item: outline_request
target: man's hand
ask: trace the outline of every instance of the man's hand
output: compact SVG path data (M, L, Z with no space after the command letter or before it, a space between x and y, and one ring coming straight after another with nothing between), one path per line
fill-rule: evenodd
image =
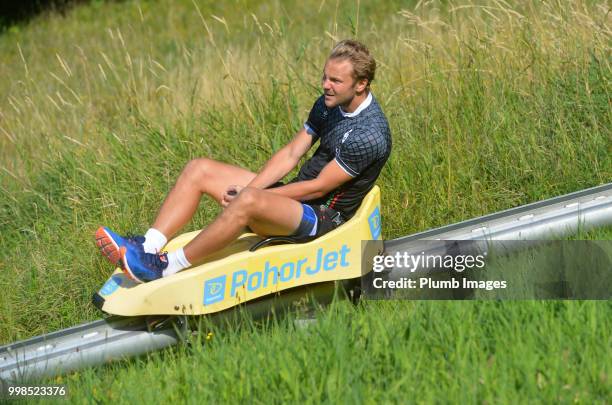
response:
M224 208L227 208L231 202L235 199L244 187L243 186L235 185L230 185L227 189L223 195L222 199L221 204Z

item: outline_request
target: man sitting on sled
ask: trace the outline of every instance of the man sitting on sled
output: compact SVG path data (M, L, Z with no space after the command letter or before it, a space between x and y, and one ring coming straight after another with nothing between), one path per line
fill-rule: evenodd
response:
M366 47L357 41L343 40L334 47L325 63L322 80L323 94L315 102L304 126L289 143L274 154L257 174L243 168L205 158L192 160L186 165L173 188L167 196L151 228L142 236L123 237L105 227L98 228L95 236L102 253L115 265L120 265L125 273L136 282L145 282L168 276L196 264L210 254L225 247L239 236L247 226L254 232L263 236L289 235L301 238L318 237L332 230L350 218L360 205L364 197L373 186L390 154L392 143L388 122L378 103L369 90L377 64ZM169 239L191 220L203 194L209 195L223 206L223 211L191 241L184 248L168 253L160 252ZM297 177L285 184L278 182L298 165L299 161L318 140L320 145L314 154L301 168Z

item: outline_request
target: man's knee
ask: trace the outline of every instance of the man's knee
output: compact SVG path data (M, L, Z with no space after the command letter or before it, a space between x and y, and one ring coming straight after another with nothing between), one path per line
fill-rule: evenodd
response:
M249 215L256 213L259 208L261 201L261 196L262 190L252 187L246 187L242 189L235 202L236 208L245 213Z
M260 205L258 196L261 190L250 187L244 187L240 193L223 212L222 215L231 218L232 223L238 223L246 226L251 219L256 215L259 205Z
M214 165L214 160L206 158L198 158L190 161L186 164L181 175L183 179L200 186L200 188L204 188L206 182L211 176L214 171L213 167Z
M188 162L185 166L183 172L188 174L193 175L199 176L206 173L210 171L213 161L207 158L197 158Z

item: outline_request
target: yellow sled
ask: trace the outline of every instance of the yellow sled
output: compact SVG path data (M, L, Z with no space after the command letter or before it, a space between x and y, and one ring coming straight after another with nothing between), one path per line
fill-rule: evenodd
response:
M380 190L376 185L367 195L354 217L338 228L321 237L306 243L266 246L264 238L251 233L245 233L226 248L207 258L206 262L171 276L142 284L137 284L126 277L120 269L116 270L94 297L94 304L104 312L115 315L128 316L151 315L199 315L215 313L266 296L303 286L326 282L359 278L371 270L370 264L362 267L362 263L371 263L374 255L382 252L383 246L381 231L380 200ZM165 250L172 251L184 246L200 232L194 231L177 236L166 245ZM367 240L375 240L363 249Z

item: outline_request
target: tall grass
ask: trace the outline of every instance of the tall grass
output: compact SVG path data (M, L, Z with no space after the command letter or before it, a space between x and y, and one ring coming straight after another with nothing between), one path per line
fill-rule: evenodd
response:
M390 238L610 181L612 177L610 86L610 5L601 1L381 2L292 2L270 1L202 2L161 0L157 2L98 2L76 7L64 15L50 14L4 32L0 37L0 212L0 343L28 337L99 317L88 298L108 276L110 269L93 248L92 233L102 223L121 231L145 231L182 166L191 158L209 156L257 170L275 149L284 144L301 125L320 90L318 85L325 57L335 40L354 36L369 45L379 64L373 91L388 116L394 139L394 152L379 181L383 191L384 237ZM515 328L531 310L554 319L555 305L499 303L511 316L500 324ZM599 313L609 314L609 305L595 303L559 304L599 324ZM218 209L206 200L189 228L198 229L213 218ZM453 315L474 311L475 304L431 304ZM549 344L547 334L535 325L527 347ZM447 378L451 369L442 367L434 372ZM374 303L361 309L366 320ZM417 304L428 315L428 304Z

